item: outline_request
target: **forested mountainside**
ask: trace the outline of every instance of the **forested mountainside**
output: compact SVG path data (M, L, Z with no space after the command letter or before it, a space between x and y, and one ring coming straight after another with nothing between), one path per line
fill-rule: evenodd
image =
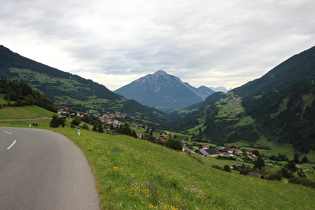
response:
M161 125L169 124L168 116L153 108L145 106L133 100L129 100L117 94L112 92L102 85L75 75L56 69L32 60L13 52L4 46L0 46L0 77L10 80L15 79L29 85L43 93L49 98L58 106L66 106L74 110L81 111L85 111L89 110L95 113L102 113L103 111L127 113L135 117L135 120L140 121L144 119L148 124Z
M291 143L298 151L306 153L310 149L315 149L315 101L315 47L311 48L290 58L273 69L262 77L230 91L226 94L221 93L210 95L204 102L195 105L184 111L173 113L172 117L176 119L180 122L178 129L188 129L198 125L199 135L214 142L221 143L239 141L247 142L253 145L263 147L260 143L262 139L283 143Z
M36 105L51 111L53 112L57 112L57 108L51 100L46 97L46 96L41 94L28 85L23 83L18 82L17 80L9 81L6 80L2 78L0 78L0 94L2 94L4 99L9 103L7 104L0 104L0 108L3 106L19 106L32 105Z

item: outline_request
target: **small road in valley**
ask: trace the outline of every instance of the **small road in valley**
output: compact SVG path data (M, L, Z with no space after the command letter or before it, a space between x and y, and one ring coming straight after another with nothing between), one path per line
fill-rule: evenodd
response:
M82 151L71 141L62 135L51 131L27 128L8 128L0 127L0 209L30 209L34 210L39 209L65 209L69 210L73 209L78 210L82 209L87 210L100 209L99 201L95 183L90 167Z

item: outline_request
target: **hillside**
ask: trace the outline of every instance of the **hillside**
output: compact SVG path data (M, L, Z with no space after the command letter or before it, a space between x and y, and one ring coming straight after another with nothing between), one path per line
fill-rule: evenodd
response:
M183 152L177 152L146 141L125 136L102 134L85 130L80 131L82 135L78 137L76 128L70 128L69 120L64 128L49 128L48 123L40 122L38 128L50 130L61 133L78 145L85 154L91 166L96 182L102 209L148 209L152 208L163 209L314 209L313 199L315 191L311 188L282 182L263 180L233 173L224 172L211 167L211 161L194 154L189 155ZM18 125L12 122L13 126ZM23 126L27 128L27 123Z
M167 116L153 108L147 107L133 100L128 100L121 96L110 91L104 86L94 82L66 72L47 66L14 53L4 46L0 46L0 77L10 80L16 79L30 85L34 88L45 94L49 98L58 106L66 106L74 110L81 111L90 111L93 113L112 112L116 112L126 113L133 117L136 121L141 121L145 120L146 123L154 125L166 124L170 121Z
M149 74L122 87L115 91L114 92L119 94L129 99L133 99L145 105L156 108L167 113L175 109L182 109L194 104L202 101L208 96L215 92L214 91L204 86L197 88L192 87L187 83L182 82L179 78L169 74L162 70L159 70L153 74Z
M173 113L172 117L180 123L178 129L187 130L198 125L198 135L209 140L214 143L223 144L223 143L240 141L247 142L252 146L269 149L263 142L267 141L293 145L298 152L305 153L315 149L315 135L314 131L315 121L315 82L315 47L312 48L290 58L273 69L262 77L233 90L226 94L220 93L211 95L203 102L192 106L188 109L177 113Z
M6 80L2 78L0 78L0 108L10 106L19 106L32 105L36 105L53 112L57 112L57 108L51 100L46 97L46 96L41 94L37 91L33 89L28 85L23 83L18 82L17 80L9 81Z
M242 86L238 88L231 90L236 94L242 97L251 96L258 96L271 90L277 90L307 78L313 80L315 76L315 46L298 54L293 56L280 64L271 70L266 74L260 78L253 81L249 82Z
M48 110L42 108L35 105L31 105L33 106L12 107L8 107L2 108L0 110L0 122L1 120L16 119L29 119L38 118L51 117L56 113L51 112Z

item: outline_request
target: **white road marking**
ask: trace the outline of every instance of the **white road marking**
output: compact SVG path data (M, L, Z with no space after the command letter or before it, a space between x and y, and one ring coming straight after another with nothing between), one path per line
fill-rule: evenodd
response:
M12 134L12 133L5 131L2 132L10 135Z
M16 140L14 140L14 142L6 149L9 150L16 142Z

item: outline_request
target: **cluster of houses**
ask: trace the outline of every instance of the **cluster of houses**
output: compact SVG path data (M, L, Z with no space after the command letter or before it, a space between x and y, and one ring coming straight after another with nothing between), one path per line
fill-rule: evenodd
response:
M155 141L167 142L165 141L167 141L169 137L174 137L174 134L172 134L168 131L155 131L159 133L160 133L161 136L159 137L155 137ZM141 134L136 134L138 138L140 138L141 139L143 135ZM143 127L147 130L148 128L147 126ZM137 125L138 127L139 129L139 125ZM150 131L153 129L148 130Z
M110 125L111 123L113 126L114 127L120 127L121 123L116 119L123 118L127 117L127 115L128 114L124 113L123 114L119 112L111 113L107 112L105 115L104 113L102 117L99 117L100 121Z
M112 124L114 127L118 127L122 124L116 119L128 117L127 116L127 114L118 112L112 113L106 112L108 113L101 115L103 116L97 116L101 122L104 122L108 124ZM67 107L60 107L62 108L58 108L58 114L64 116L74 117L77 116L82 118L86 115L88 115L93 114L89 111L85 112L73 111L69 108Z
M223 99L221 100L222 103L222 101L223 100L223 102L225 102L231 104L241 104L241 97L233 96L228 99ZM220 103L220 102L216 102L219 103Z
M240 156L245 155L251 159L254 160L258 159L259 157L255 155L251 152L249 151L243 152L240 148L233 145L229 146L220 148L219 150L215 147L207 148L199 149L201 150L196 150L195 153L205 156L211 157L226 156L232 157L235 155ZM251 172L250 172L246 175L248 176L261 179L264 179L264 176ZM233 170L235 170L238 168L243 166L234 164L229 167Z
M62 108L58 108L58 114L64 116L68 116L73 117L77 116L82 118L85 114L86 115L90 113L86 113L77 111L73 111L71 110L67 107L60 107Z
M237 104L241 104L241 98L236 96L233 96L228 102L228 103Z
M217 147L208 147L207 145L203 145L203 148L199 150L196 150L195 153L205 156L213 157L224 156L232 157L236 155L237 156L241 156L245 155L249 157L249 158L253 160L257 160L259 157L254 154L250 151L246 151L245 154L239 147L232 145L220 148L221 149L217 149Z

